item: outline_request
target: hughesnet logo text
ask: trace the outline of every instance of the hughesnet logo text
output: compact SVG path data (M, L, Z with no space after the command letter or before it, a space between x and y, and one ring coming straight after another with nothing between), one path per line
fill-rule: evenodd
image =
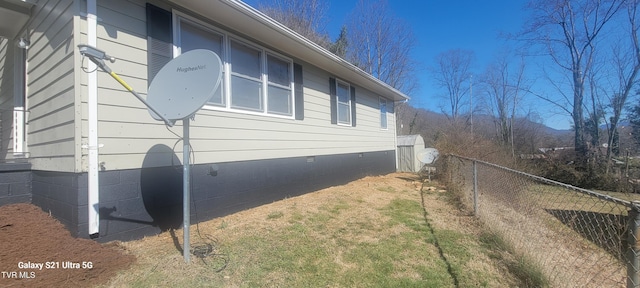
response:
M185 73L206 69L206 65L196 65L198 66L182 67L177 67L176 72L180 72Z

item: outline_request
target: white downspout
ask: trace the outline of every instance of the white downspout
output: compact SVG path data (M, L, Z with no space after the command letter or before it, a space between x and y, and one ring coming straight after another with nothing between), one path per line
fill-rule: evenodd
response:
M397 101L391 101L393 104L393 108L394 114L393 112L394 120L394 129L395 133L394 138L394 142L395 162L395 171L398 172L399 166L399 156L397 142L398 144L397 137L399 136L398 132L397 121L398 117L397 112L397 104L400 103L407 103L407 99L403 100Z
M98 91L97 78L97 67L92 61L88 61L88 71L94 71L88 74L88 129L89 127L88 144L88 232L91 238L99 237L99 196L98 157L98 106L97 95ZM89 45L97 48L97 0L87 0L87 40Z
M14 158L24 158L25 156L24 150L25 146L25 125L26 85L26 57L29 46L28 40L22 40L25 38L21 38L16 47L13 48L15 52L14 55L14 79L20 79L20 82L14 84L14 90L13 117L14 121L13 126L14 131L13 138L14 145L13 146L13 154Z

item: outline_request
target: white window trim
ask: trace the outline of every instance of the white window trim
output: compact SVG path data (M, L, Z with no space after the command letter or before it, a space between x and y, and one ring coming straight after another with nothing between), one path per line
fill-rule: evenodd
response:
M178 10L172 9L173 17L173 46L174 58L181 54L181 49L178 45L180 42L180 21L188 21L192 24L200 26L204 29L222 35L223 39L223 55L219 55L223 64L224 77L221 80L224 86L223 96L224 100L224 105L216 105L212 103L208 103L203 106L202 110L230 112L233 113L263 116L285 119L295 120L296 105L294 76L293 65L293 59L275 51L266 48L237 35L218 28L210 24ZM230 57L231 39L256 49L260 51L262 92L263 107L262 111L249 110L231 107L231 64L228 60ZM290 92L291 108L291 115L276 114L268 112L268 80L267 55L274 56L289 63Z
M285 117L295 117L295 95L294 70L293 63L292 59L285 57L280 54L276 53L272 51L266 50L264 54L264 72L263 77L265 78L264 83L264 88L267 92L269 85L280 88L284 89L288 89L290 94L291 105L290 109L291 116L277 113L273 114L270 113L269 115L279 115ZM289 87L284 86L277 83L270 83L268 75L268 57L271 56L286 62L288 62L289 78ZM265 95L265 112L269 113L268 112L268 99L269 99L268 95Z
M179 11L173 9L172 29L173 43L173 52L174 58L182 54L181 47L176 44L181 42L181 37L180 28L181 21L188 22L193 25L208 31L208 32L218 34L222 36L223 55L218 55L221 59L223 76L220 83L223 85L223 89L222 93L223 101L222 105L212 103L208 102L204 105L203 109L209 110L213 107L218 108L215 110L225 110L229 109L229 105L227 96L230 92L229 85L226 74L228 74L230 67L225 59L228 59L228 48L225 40L227 36L225 32L203 21Z
M351 97L352 99L351 90L351 84L347 82L337 78L335 79L336 83L335 85L336 89L334 97L336 97L336 121L337 125L341 126L352 127L352 109ZM339 108L341 103L339 100L338 92L338 88L339 84L343 84L347 86L348 97L348 101L346 102L348 109L349 113L348 114L348 123L344 123L340 121Z
M258 46L251 43L240 38L234 37L228 37L225 41L228 58L222 61L226 62L229 68L229 73L228 80L230 84L228 89L229 93L228 95L224 95L228 101L227 109L234 111L244 111L257 113L266 115L266 107L265 74L265 67L266 63L263 49ZM232 69L233 64L226 60L231 58L231 42L234 41L250 48L259 51L260 71L258 79L240 74L234 73ZM232 76L239 77L250 81L259 82L262 90L261 100L262 106L260 110L247 107L232 107L231 104L233 93L231 85Z

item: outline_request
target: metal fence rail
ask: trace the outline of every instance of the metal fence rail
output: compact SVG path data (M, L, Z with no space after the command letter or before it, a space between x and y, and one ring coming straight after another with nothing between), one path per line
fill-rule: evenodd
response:
M485 162L457 156L448 155L439 160L439 174L443 176L451 191L457 193L463 205L473 212L484 223L486 228L498 233L518 253L526 256L538 265L549 279L552 287L640 287L640 264L637 244L640 209L640 202L633 202L635 195L608 193L598 193Z

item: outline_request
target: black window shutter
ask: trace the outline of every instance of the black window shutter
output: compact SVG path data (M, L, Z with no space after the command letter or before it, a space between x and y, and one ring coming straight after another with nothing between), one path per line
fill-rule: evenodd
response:
M355 127L356 125L356 96L355 87L353 86L352 85L350 90L351 104L351 122L352 127Z
M334 78L329 78L330 90L330 101L331 119L331 123L333 124L337 124L337 109L336 88L336 79Z
M170 61L173 57L172 20L172 16L171 12L147 3L146 6L147 34L148 40L147 45L148 69L148 76L147 80L149 85L151 84L152 80L164 65Z
M301 64L293 63L294 85L295 109L295 120L304 120L304 104L303 81L303 73Z

